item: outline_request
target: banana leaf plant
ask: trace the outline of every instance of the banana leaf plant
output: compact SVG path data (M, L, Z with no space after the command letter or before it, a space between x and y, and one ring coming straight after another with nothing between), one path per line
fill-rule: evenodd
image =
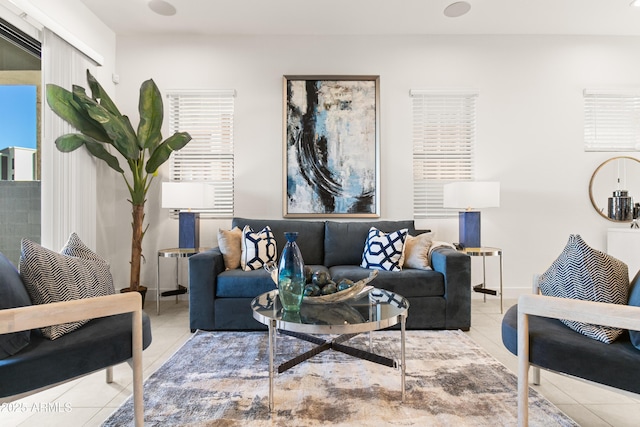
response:
M181 149L192 139L187 132L177 132L163 141L161 128L164 116L162 96L154 81L150 79L141 84L139 99L139 125L135 132L127 115L122 115L110 97L91 73L87 69L87 79L91 92L89 97L83 87L74 85L71 92L54 84L46 85L46 97L48 105L58 116L77 129L78 133L70 133L58 137L55 142L57 149L62 152L71 152L83 146L95 157L103 161L112 169L121 175L129 191L132 208L132 227L130 284L127 290L134 291L142 291L147 289L140 285L140 269L142 257L142 241L146 231L143 227L146 196L157 170L170 156L172 152ZM110 146L119 153L127 164L130 173L125 173L118 158L110 152Z

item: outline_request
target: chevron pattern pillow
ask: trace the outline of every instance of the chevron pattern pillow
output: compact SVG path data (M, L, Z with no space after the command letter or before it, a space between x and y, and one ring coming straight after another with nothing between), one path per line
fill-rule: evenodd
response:
M371 227L365 242L365 247L362 259L361 267L369 269L374 269L390 271L401 271L404 260L404 248L408 233L408 229L402 229L388 234L381 231L374 227Z
M60 252L63 255L80 258L91 261L95 261L95 267L96 271L95 278L98 279L89 290L90 297L102 296L115 294L115 290L110 270L110 266L108 262L94 252L82 242L78 235L74 232L70 236L67 242Z
M22 239L19 266L20 274L31 299L34 304L43 304L94 297L99 292L95 288L106 289L113 286L110 271L99 261L60 254L45 248L27 239ZM90 320L69 323L44 327L40 330L44 336L53 340L81 327Z
M242 245L241 266L243 270L248 271L261 269L267 262L276 261L277 255L276 240L269 226L258 232L254 232L249 225L244 227L242 234Z
M609 255L588 246L579 235L570 235L568 242L560 255L546 272L541 275L538 284L543 295L616 304L627 304L629 289L629 281L627 264ZM607 343L611 343L623 333L622 329L565 320L561 320L568 327L589 337Z

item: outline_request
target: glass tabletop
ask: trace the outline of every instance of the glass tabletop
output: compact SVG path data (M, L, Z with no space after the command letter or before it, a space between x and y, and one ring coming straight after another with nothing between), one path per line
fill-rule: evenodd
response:
M277 289L256 297L252 302L253 316L257 321L266 325L275 322L276 329L313 334L343 334L358 333L383 329L398 324L402 315L407 315L409 304L408 300L399 294L381 289L373 288L368 292L363 293L353 299L341 303L323 304L307 304L303 301L299 313L284 311L280 302Z

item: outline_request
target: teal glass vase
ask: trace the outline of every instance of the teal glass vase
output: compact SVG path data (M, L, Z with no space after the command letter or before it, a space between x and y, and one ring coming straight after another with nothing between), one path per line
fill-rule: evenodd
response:
M296 241L298 234L297 232L284 232L287 242L282 252L278 269L278 281L279 297L285 311L298 312L303 298L305 285L304 264L303 258Z

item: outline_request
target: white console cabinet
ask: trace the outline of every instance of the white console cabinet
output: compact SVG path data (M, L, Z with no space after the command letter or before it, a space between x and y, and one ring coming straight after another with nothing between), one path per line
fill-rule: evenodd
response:
M607 253L616 258L626 263L629 271L630 279L634 278L636 274L640 269L640 229L622 228L609 228L607 235Z

